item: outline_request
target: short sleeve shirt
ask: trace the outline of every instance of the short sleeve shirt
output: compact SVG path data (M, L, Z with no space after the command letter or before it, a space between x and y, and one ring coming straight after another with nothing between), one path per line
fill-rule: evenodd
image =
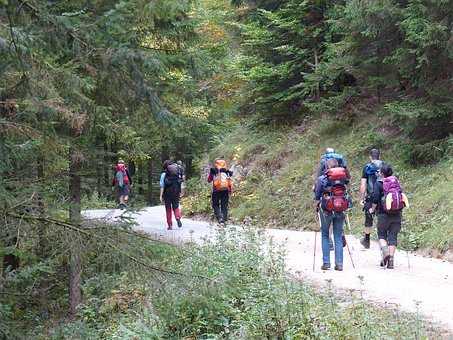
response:
M361 177L362 179L366 179L368 178L366 174L366 170L369 164L370 163L366 164L363 168L362 173L362 177Z
M167 173L163 172L160 177L160 188L165 188L165 180L166 174Z

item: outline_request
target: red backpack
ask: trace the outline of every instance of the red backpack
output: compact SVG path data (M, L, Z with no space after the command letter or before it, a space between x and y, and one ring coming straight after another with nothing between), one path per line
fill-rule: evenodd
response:
M328 182L328 188L324 197L324 207L327 211L332 212L342 212L346 211L349 207L349 202L347 198L347 191L346 186L349 182L350 177L348 172L346 168L340 167L336 167L327 170L326 174Z

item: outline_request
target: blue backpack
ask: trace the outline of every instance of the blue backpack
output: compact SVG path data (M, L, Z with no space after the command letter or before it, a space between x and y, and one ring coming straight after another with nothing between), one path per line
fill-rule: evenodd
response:
M338 166L341 167L345 168L347 167L346 162L344 158L341 154L333 152L334 153L325 153L321 158L319 170L319 176L323 175L327 169L327 161L330 159L336 159L338 163Z
M377 182L381 179L380 170L382 166L383 162L380 160L373 160L373 161L367 164L365 168L365 173L367 180L367 194L371 196L374 192L376 187Z

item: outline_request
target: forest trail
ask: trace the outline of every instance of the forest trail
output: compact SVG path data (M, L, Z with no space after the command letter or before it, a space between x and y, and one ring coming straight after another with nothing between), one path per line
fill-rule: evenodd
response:
M398 251L395 257L395 270L381 269L378 264L380 254L377 242L373 242L370 250L364 250L355 236L346 235L356 269L352 267L349 255L346 248L344 254L344 271L321 271L321 257L320 232L317 233L316 265L313 273L313 260L314 232L309 232L275 229L268 229L265 234L275 243L282 244L287 250L287 262L288 271L301 279L308 280L318 286L327 285L330 280L334 288L347 291L352 290L361 291L364 298L372 302L393 307L397 307L404 311L413 312L418 312L426 319L444 324L449 330L453 331L453 264L438 259L426 258L402 251ZM182 242L191 241L202 242L204 238L214 235L216 228L207 222L183 219L183 228L167 231L165 225L165 212L162 206L145 208L138 213L126 213L120 210L90 210L84 212L84 216L89 219L105 219L109 221L115 221L124 215L134 219L137 224L134 229L143 231L157 238L172 242Z

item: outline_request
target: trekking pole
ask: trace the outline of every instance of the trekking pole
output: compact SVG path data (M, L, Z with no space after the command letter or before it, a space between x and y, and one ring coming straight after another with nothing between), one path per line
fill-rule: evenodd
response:
M353 261L352 255L348 244L346 238L345 239L346 245L351 261L353 267L355 270L355 265Z
M317 231L315 231L314 246L313 261L313 273L315 270L315 266L316 250L316 245Z
M349 232L351 233L352 231L349 219L349 217L348 213L345 213L346 218L346 222L348 227Z
M346 214L346 223L348 227L349 233L352 234L351 222L349 220L349 215L346 211L345 216ZM354 250L354 246L352 246L352 250ZM344 236L344 233L343 234ZM346 237L345 238L346 240Z
M350 257L353 268L355 269L355 265L353 261L352 255L350 250L349 245L345 236L344 240L346 244L347 249ZM346 221L346 223L348 226L349 231L351 232L351 228L349 220L349 217L347 213L345 213Z
M315 271L315 267L316 251L316 247L317 235L317 231L315 231L314 247L313 260L313 272ZM318 209L317 216L317 217L320 229L321 229L321 224L320 213Z

